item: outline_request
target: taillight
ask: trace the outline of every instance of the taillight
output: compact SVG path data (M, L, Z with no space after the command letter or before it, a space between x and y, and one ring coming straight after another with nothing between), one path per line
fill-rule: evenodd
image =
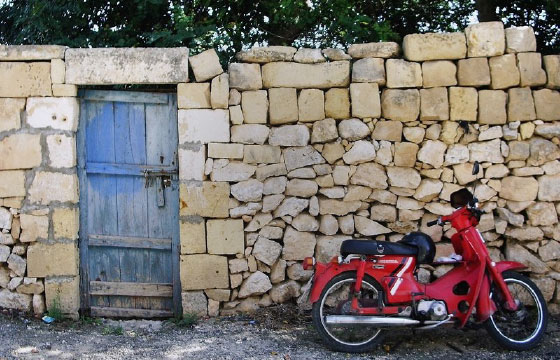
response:
M308 270L313 269L313 268L316 263L315 258L313 257L305 257L302 265L304 270Z

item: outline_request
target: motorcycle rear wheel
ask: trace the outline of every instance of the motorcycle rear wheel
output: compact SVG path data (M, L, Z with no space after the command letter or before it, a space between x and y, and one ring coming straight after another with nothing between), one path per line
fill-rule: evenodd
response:
M331 315L350 315L351 287L355 285L356 277L356 272L346 272L338 275L329 281L323 290L319 300L313 304L312 315L313 323L319 335L327 347L335 351L354 353L367 352L373 350L379 344L382 339L382 333L381 329L373 326L339 325L327 324L325 320L326 316ZM381 288L375 279L365 274L362 284L361 296L357 299L362 306L377 306Z
M486 320L485 325L488 332L492 337L496 341L505 348L510 350L521 351L528 350L538 345L544 336L547 327L548 319L548 313L546 303L538 287L527 277L513 271L506 271L502 275L514 299L519 303L518 310L514 311L510 311L504 308L504 299L497 289L492 292L491 296L497 308L496 312Z

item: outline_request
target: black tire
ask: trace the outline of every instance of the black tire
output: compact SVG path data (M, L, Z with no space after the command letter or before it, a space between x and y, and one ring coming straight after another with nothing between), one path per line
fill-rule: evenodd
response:
M493 339L506 349L518 351L528 350L538 345L543 338L547 327L548 319L548 312L546 303L539 289L530 279L525 276L513 271L506 271L502 275L515 300L520 302L520 306L517 311L509 311L503 307L504 300L496 286L493 287L492 298L498 310L485 322L486 329Z
M325 344L329 349L336 351L354 353L358 353L371 351L375 349L382 339L382 331L378 328L374 328L370 326L351 327L335 326L328 327L324 320L323 314L329 310L335 314L348 314L349 300L338 301L335 306L326 307L331 294L336 301L343 296L338 296L334 293L337 291L344 296L346 292L345 286L354 285L356 277L356 272L346 272L338 275L329 281L323 290L318 301L313 304L312 315L313 323L318 333ZM375 279L365 274L362 284L362 298L358 300L363 304L367 302L370 307L373 303L377 304L377 298L373 298L373 294L381 296L381 288ZM342 336L351 338L355 336L363 336L365 339L353 341L345 341ZM336 328L340 328L341 334L335 333ZM351 292L348 292L348 299Z

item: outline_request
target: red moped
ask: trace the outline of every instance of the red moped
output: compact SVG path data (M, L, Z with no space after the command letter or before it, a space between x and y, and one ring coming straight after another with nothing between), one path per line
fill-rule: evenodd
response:
M421 232L410 232L397 243L382 241L354 239L341 243L340 256L336 256L328 263L316 263L314 258L305 258L304 269L315 269L310 295L313 323L321 338L328 347L336 351L353 352L363 352L372 350L380 343L384 329L398 327L412 327L416 329L431 329L446 324L453 324L460 328L464 327L469 321L485 325L488 332L500 344L510 350L527 350L537 345L542 339L546 330L548 318L546 303L539 289L529 278L514 271L527 268L523 264L510 261L492 262L479 230L475 228L483 212L478 209L478 201L468 189L461 189L451 195L451 204L456 210L450 216L442 216L427 225L442 225L449 222L457 231L451 239L455 252L463 257L460 261L444 262L454 266L451 270L430 284L419 283L415 276L419 264L434 264L435 247L432 238ZM476 162L473 167L473 174L477 174L480 166Z

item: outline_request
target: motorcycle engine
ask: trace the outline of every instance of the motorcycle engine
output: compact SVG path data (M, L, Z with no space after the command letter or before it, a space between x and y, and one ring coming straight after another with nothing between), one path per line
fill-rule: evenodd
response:
M427 319L436 321L443 320L447 317L447 312L445 304L443 301L431 300L419 300L417 307L417 314Z

